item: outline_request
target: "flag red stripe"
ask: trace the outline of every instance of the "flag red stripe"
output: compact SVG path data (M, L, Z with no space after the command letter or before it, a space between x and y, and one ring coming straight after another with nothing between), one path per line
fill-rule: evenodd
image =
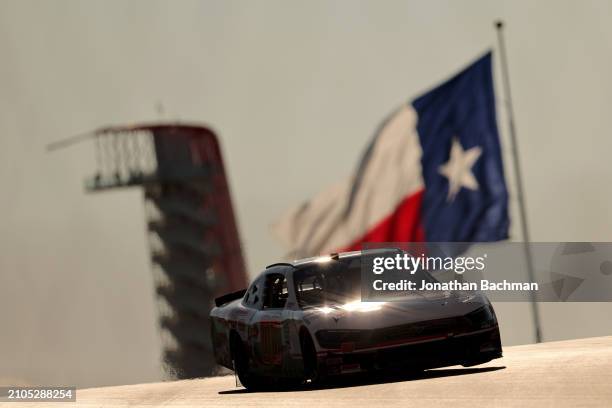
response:
M425 242L425 236L420 215L421 205L424 189L404 198L392 213L383 219L364 235L346 247L341 249L340 252L347 251L361 250L362 243L371 242Z

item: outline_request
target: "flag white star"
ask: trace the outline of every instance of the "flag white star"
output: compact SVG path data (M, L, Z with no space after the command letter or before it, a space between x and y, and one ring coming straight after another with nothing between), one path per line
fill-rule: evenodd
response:
M463 148L456 137L452 140L449 162L439 167L439 173L448 179L449 185L447 200L452 202L459 191L463 187L473 190L477 190L479 186L477 181L471 170L474 164L482 153L482 149L478 146L465 150Z

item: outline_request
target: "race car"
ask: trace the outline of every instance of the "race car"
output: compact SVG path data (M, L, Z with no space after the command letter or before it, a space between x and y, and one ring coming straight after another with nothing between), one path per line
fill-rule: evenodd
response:
M484 295L474 292L431 292L398 301L384 302L361 302L360 278L363 252L351 252L270 265L254 280L248 289L226 295L216 299L216 305L210 313L212 343L217 363L234 371L245 389L255 390L273 386L292 386L309 381L314 382L336 375L392 368L419 370L454 365L470 366L480 364L502 356L499 327L492 305Z

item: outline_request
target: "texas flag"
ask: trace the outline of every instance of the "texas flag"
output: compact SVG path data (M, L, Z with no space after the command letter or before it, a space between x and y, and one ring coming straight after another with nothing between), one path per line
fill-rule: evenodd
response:
M447 242L496 241L508 238L508 196L504 175L496 116L492 71L492 55L488 52L454 77L397 109L379 127L351 179L334 185L299 207L287 213L274 227L275 233L287 247L291 257L311 256L339 251L361 249L362 244L370 242Z

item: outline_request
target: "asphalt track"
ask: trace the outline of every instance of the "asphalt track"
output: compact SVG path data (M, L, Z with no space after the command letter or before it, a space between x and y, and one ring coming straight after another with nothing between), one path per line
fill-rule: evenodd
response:
M419 375L361 377L351 378L334 385L316 389L307 387L298 391L250 393L236 387L233 376L159 383L119 386L77 390L77 403L52 403L51 407L78 407L139 406L158 407L190 406L207 407L327 407L443 407L447 408L466 407L612 407L612 336L511 347L504 349L504 357L483 365L470 368L454 367L427 371ZM19 404L11 402L3 405L13 408ZM25 407L34 407L40 404L24 403Z

